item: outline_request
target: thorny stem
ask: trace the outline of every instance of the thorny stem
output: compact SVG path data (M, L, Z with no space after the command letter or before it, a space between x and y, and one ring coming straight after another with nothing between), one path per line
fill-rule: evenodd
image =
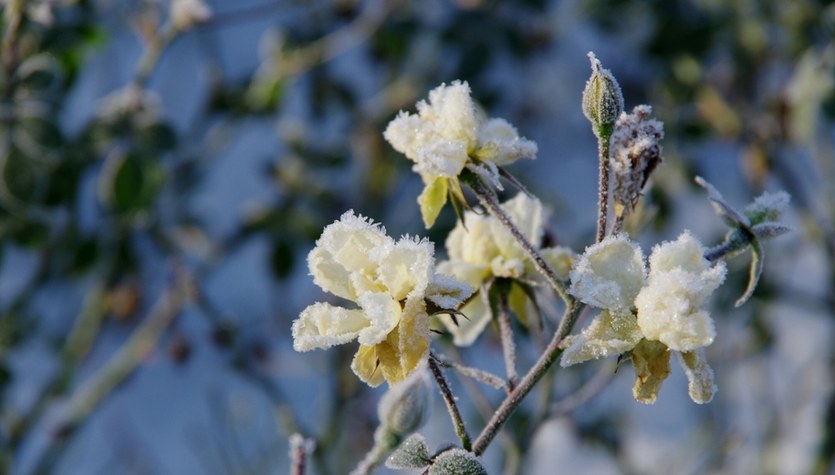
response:
M561 351L559 346L562 341L570 332L582 307L578 302L571 300L566 309L557 330L542 355L520 381L518 385L502 402L479 435L472 447L472 452L476 455L481 455L498 433L504 424L530 391L546 373L556 360Z
M498 309L499 311L498 320L500 331L500 335L509 389L512 391L516 385L518 378L516 367L516 350L514 341L507 300L507 296L504 292L500 292Z
M606 235L608 211L609 179L609 135L602 135L598 138L599 154L599 175L598 198L598 210L597 223L596 242L598 243L602 241Z
M463 177L465 182L476 195L481 205L509 231L522 249L536 266L538 271L544 276L551 286L568 306L573 300L567 291L565 285L557 275L553 268L548 264L535 248L515 225L499 204L495 192L476 175L471 173Z
M459 411L453 395L446 379L439 365L437 358L434 354L430 354L429 363L430 370L438 385L439 389L446 404L457 435L461 441L463 449L471 451L471 441L462 418Z

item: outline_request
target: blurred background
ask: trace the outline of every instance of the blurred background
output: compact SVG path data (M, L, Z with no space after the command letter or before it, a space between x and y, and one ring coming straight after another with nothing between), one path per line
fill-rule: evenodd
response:
M718 397L703 407L689 402L684 375L675 364L655 406L640 405L631 398L632 370L627 366L612 376L602 360L550 373L483 457L490 473L696 474L700 473L835 474L835 40L835 3L821 0L658 0L636 1L568 0L467 0L379 1L207 0L208 10L174 14L167 0L2 0L2 70L0 74L0 474L279 474L288 472L288 436L297 431L317 442L308 474L345 474L371 446L381 388L368 389L348 369L353 345L299 355L291 349L290 324L306 305L329 298L311 282L304 258L323 228L349 208L385 224L390 235L416 234L434 239L439 259L455 217L448 207L432 230L423 229L415 199L423 186L407 160L381 139L386 123L444 81L466 80L488 115L506 118L539 146L539 156L509 169L550 208L549 234L579 252L593 240L597 171L595 138L580 110L580 96L590 69L586 53L592 50L620 81L628 108L647 102L665 124L664 157L631 232L646 248L687 228L708 245L722 240L724 227L692 180L697 173L716 185L730 202L741 207L762 191L788 190L793 199L785 220L795 232L766 244L765 272L753 299L740 309L732 305L747 283L748 254L730 260L728 282L711 300L719 337L707 352L719 385ZM456 350L445 335L436 337L433 348L468 364L501 372L502 360L497 333L489 329L475 346ZM503 393L451 376L471 433L476 434ZM437 447L456 438L438 397L424 436ZM520 368L527 368L537 356L536 335L519 325ZM542 295L545 327L551 330L558 315L549 295Z

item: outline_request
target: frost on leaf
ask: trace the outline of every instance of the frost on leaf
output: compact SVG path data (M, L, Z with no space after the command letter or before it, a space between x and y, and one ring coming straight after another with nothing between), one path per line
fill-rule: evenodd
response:
M599 315L578 335L570 337L561 358L560 364L564 367L593 359L597 359L626 352L636 346L643 336L635 320L635 316L629 313L614 314L606 310Z
M569 292L581 301L590 305L619 312L629 312L634 300L644 282L645 270L641 249L623 234L608 237L599 243L589 246L576 263L570 274L572 282Z
M743 213L750 221L752 225L767 222L773 222L778 221L789 205L790 199L790 195L784 191L780 191L775 193L766 192L758 197L750 204L743 209Z

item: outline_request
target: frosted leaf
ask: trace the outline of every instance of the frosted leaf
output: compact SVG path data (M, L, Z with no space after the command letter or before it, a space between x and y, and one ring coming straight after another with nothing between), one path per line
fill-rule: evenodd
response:
M351 280L351 273L369 277L374 275L377 265L374 256L380 248L394 243L382 227L361 216L354 215L353 211L348 211L341 216L339 220L325 227L313 250L308 254L308 265L315 284L333 294L353 301L357 300L359 293L354 285L360 285L361 279ZM369 283L365 282L362 290L367 292Z
M426 240L418 241L405 237L399 240L395 245L385 247L379 258L378 279L386 288L388 292L394 299L399 301L405 299L410 293L415 292L422 295L428 284L434 261L433 255L434 251L432 243Z
M459 448L452 448L436 456L434 461L428 471L429 475L488 475L486 471L473 453Z
M765 223L756 224L751 227L751 231L759 238L767 239L777 237L790 232L792 228L783 224L770 222L763 222Z
M488 302L486 292L481 291L472 298L459 310L463 315L456 315L457 324L451 316L444 314L438 315L438 319L453 337L453 343L457 346L468 346L473 343L492 319L492 316Z
M370 325L362 310L348 309L319 302L307 307L293 323L292 328L293 346L296 351L309 351L315 349L324 349L332 346L349 342L356 338L362 330Z
M578 336L572 338L569 345L563 352L560 363L564 367L593 359L597 359L623 353L635 347L643 336L636 322L635 316L629 313L613 314L607 310L598 315Z
M746 216L727 203L719 191L711 184L698 175L694 180L695 182L706 189L708 193L708 197L716 213L725 220L728 225L732 227L737 225L741 225L746 227L750 226L750 221Z
M474 290L470 285L448 276L440 274L435 274L429 284L426 291L426 298L442 309L456 309L461 303L472 295Z
M765 222L770 222L778 221L780 217L788 207L790 200L790 195L784 191L780 191L775 193L766 192L755 199L754 202L748 205L743 209L743 213L750 221L754 225Z
M712 369L707 363L703 350L683 353L677 353L678 360L681 366L684 370L688 381L688 391L692 400L698 404L704 404L710 402L717 390L714 380L714 374Z
M389 295L385 293L373 293L369 292L360 296L359 303L369 323L369 325L359 331L358 340L362 345L374 345L381 342L386 339L388 335L399 323L402 311L399 302L395 300Z
M418 469L427 466L431 461L428 445L424 437L420 433L415 433L410 436L398 446L398 447L387 459L385 463L386 467L392 469Z
M499 166L511 163L521 158L535 158L538 150L536 143L519 136L517 130L506 120L499 118L494 118L487 121L482 127L479 133L480 148L474 153L480 159L494 163Z
M633 388L633 396L639 402L646 404L653 404L656 400L657 396L662 384L670 372L670 353L667 347L661 343L644 339L634 349L632 353L632 360L636 378Z
M583 302L601 308L609 309L619 312L629 312L636 296L640 290L646 274L641 249L624 234L608 237L599 243L589 246L576 263L570 274L572 282L569 292Z

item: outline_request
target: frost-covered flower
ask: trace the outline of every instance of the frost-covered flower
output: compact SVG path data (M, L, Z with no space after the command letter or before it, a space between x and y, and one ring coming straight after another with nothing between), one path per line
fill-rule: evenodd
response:
M701 308L702 304L725 280L726 268L723 261L713 265L704 257L706 251L703 245L685 230L676 241L663 243L655 247L650 257L650 271L647 284L640 292L635 300L638 324L647 339L660 341L673 350L682 351L691 351L711 344L715 336L715 328L709 314Z
M211 18L212 14L211 8L202 0L172 0L170 10L171 22L177 30L186 30Z
M463 220L449 233L446 243L449 259L438 264L438 271L453 276L478 290L496 278L521 279L535 279L538 274L522 249L507 229L492 216L466 211ZM481 292L460 309L466 318L454 318L442 315L440 319L453 336L455 344L465 346L473 342L491 319L486 293ZM544 225L547 216L540 201L523 193L502 204L502 208L528 241L537 246L542 241ZM574 256L568 249L556 247L541 250L543 257L557 269L563 269L563 278L567 278L567 271Z
M382 227L350 211L325 229L308 257L308 266L316 284L326 291L355 303L359 308L347 308L319 302L307 307L293 324L294 349L301 351L326 348L356 339L361 345L351 365L358 377L370 385L377 386L385 380L391 383L399 381L415 369L426 354L429 342L427 299L439 308L453 309L473 293L467 285L434 272L434 247L430 241L404 237L395 242Z
M563 343L562 367L593 359L631 352L636 379L633 395L640 402L653 403L662 383L669 373L669 358L675 351L688 379L691 398L698 403L708 402L715 391L712 372L704 359L703 348L711 343L716 335L713 322L701 305L724 280L725 272L724 262L713 265L704 257L705 248L686 230L677 240L656 246L650 256L648 277L641 249L624 235L610 236L600 243L590 246L578 260L571 272L572 283L569 291L582 302L603 309L580 334L568 337Z
M458 175L470 164L473 171L490 178L494 183L498 183L498 171L496 167L508 164L520 158L535 158L537 151L536 144L519 136L515 128L502 118L483 120L470 96L470 88L466 82L454 81L449 85L443 84L430 92L428 101L417 102L417 115L401 111L384 132L385 139L397 150L415 163L413 170L420 174L426 186L418 200L426 227L431 227L446 201L448 193L453 192L460 186L457 181Z

